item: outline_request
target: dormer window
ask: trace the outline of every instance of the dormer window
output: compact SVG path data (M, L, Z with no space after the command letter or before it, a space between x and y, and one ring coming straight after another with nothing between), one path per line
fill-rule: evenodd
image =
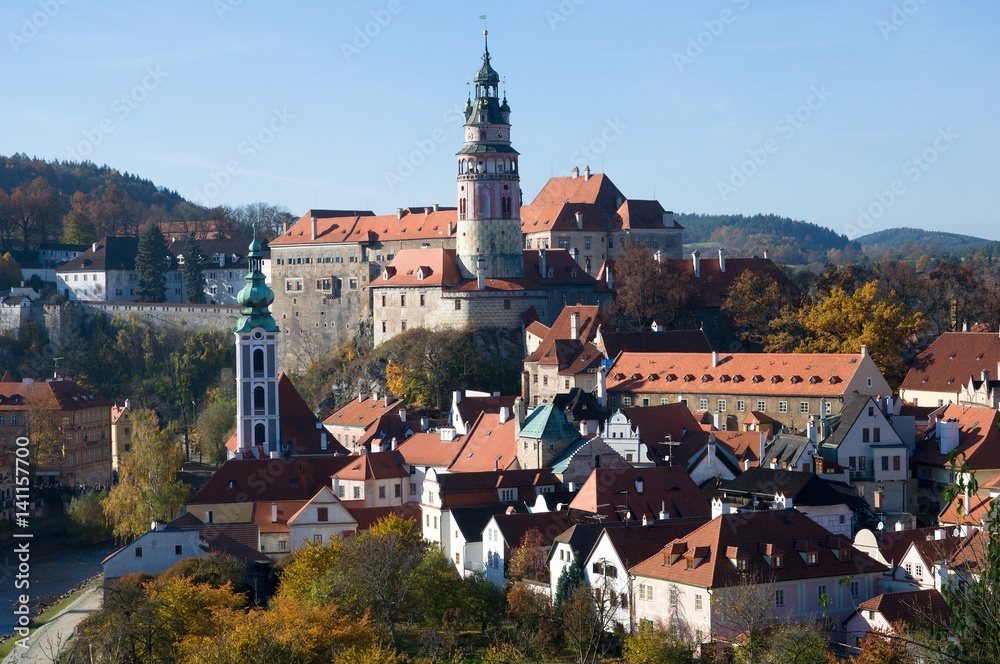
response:
M771 560L773 569L781 569L783 566L783 555L774 555Z
M818 561L818 556L816 552L806 552L806 561L807 565L816 565Z

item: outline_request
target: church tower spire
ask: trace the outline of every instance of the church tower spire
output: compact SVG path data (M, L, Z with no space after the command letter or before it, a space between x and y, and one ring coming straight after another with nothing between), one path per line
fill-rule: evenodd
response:
M484 31L483 64L474 77L474 96L467 101L465 116L465 144L457 154L458 167L457 186L458 200L457 251L460 270L464 278L475 278L481 265L489 278L514 278L523 276L522 242L520 216L521 195L517 152L510 144L510 108L505 97L500 101L500 76L492 67L488 44L488 33ZM481 254L485 261L478 261Z
M242 308L235 329L237 360L236 372L237 392L237 457L241 458L248 452L259 452L268 456L279 452L279 418L277 360L277 335L279 329L269 310L275 295L266 284L262 268L262 247L257 239L256 230L248 251L248 267L244 286L236 297Z

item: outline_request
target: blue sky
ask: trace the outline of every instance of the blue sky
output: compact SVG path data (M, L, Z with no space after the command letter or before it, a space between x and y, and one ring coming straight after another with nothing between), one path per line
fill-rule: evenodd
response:
M0 107L0 154L22 152L47 159L83 157L140 175L202 204L276 203L299 215L309 208L366 208L385 214L402 205L454 204L454 155L463 140L456 113L464 103L467 82L481 63L483 14L487 14L493 65L507 81L514 146L520 151L524 198L529 202L551 175L567 174L574 165L606 172L629 198L658 198L668 210L709 213L775 213L826 225L849 236L902 225L1000 238L996 157L999 153L1000 5L984 1L856 0L813 2L747 0L675 1L534 0L489 2L387 0L319 3L280 3L246 0L148 2L37 0L2 3L4 100Z

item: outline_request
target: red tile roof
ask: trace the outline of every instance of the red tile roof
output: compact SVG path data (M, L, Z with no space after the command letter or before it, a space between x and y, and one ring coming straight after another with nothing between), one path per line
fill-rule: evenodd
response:
M660 551L666 544L687 535L708 522L708 516L686 519L673 519L651 522L645 526L632 522L619 527L607 527L604 532L616 551L623 564L628 568L641 562ZM588 551L583 555L589 555Z
M979 380L983 371L989 371L991 376L996 380L1000 355L1000 337L997 333L945 332L933 341L929 347L917 356L900 386L900 390L909 390L958 393L971 376Z
M189 502L190 505L237 503L283 500L310 500L322 486L329 485L331 475L352 461L355 457L341 456L317 456L309 457L270 459L230 459L221 465Z
M540 512L538 513L526 513L498 514L493 517L506 545L512 548L519 546L525 534L530 530L534 529L540 533L543 546L550 546L555 538L571 526L571 521L565 512Z
M498 469L505 470L516 462L515 415L510 415L502 425L498 414L483 411L464 437L464 445L448 469L453 473L463 473L487 471Z
M262 533L285 533L289 532L287 521L307 504L309 500L284 500L282 501L266 502L262 501L254 502L252 510L251 523L256 524ZM277 505L277 519L272 521L272 505Z
M983 524L983 519L989 514L992 507L993 498L974 495L970 496L969 505L965 505L964 496L959 495L954 498L945 508L938 517L938 521L941 526L968 525L979 526ZM962 515L958 510L959 504L963 504Z
M454 237L457 215L455 208L442 208L425 215L424 208L405 208L401 219L394 215L375 216L369 211L310 210L284 233L269 243L273 247L307 244L355 243L364 244L397 240L412 240ZM312 239L312 217L316 218L316 239Z
M667 544L661 551L630 569L635 575L674 581L703 587L716 588L746 583L746 578L768 578L777 582L826 577L841 577L851 574L884 572L885 566L852 547L850 540L834 535L805 515L795 510L773 510L721 515L688 535ZM783 554L781 568L774 568L764 556L779 551ZM746 571L738 571L729 557L746 558ZM843 548L849 551L849 558L840 560L835 552ZM808 564L806 552L816 552L816 564ZM694 559L694 569L688 569L688 558Z
M355 457L351 457L351 462L347 465L333 473L331 477L342 480L357 481L377 480L404 477L408 477L409 473L402 465L402 458L397 450L391 450L383 452L368 453Z
M615 211L619 206L619 200L624 200L624 196L605 174L599 173L587 178L583 176L573 177L551 177L529 206L523 206L522 211L522 219L525 209L540 205L558 205L566 203L581 203L595 205L599 208L609 213Z
M402 407L402 401L386 397L382 399L372 398L367 396L359 395L330 415L323 421L324 425L356 427L360 429L366 429L383 415L389 413ZM281 405L284 411L284 404L282 400Z
M891 625L902 624L910 628L922 628L945 625L950 621L951 611L942 595L935 589L885 593L860 603L857 611L876 611Z
M644 516L651 520L658 519L661 511L666 511L670 518L698 517L711 515L711 508L708 498L698 487L682 467L661 467L620 469L599 468L594 470L569 505L570 510L592 514L601 514L613 521L641 520ZM641 494L637 483L640 479L642 486ZM632 514L630 518L625 514L626 510Z
M511 395L485 396L473 396L463 395L458 404L458 410L464 424L469 428L482 413L499 414L501 408L506 407L509 413L513 413L514 402L517 396Z
M621 354L608 372L607 387L608 391L659 393L677 392L742 395L793 395L799 397L833 397L842 395L860 366L862 356L858 354L804 353L775 353L767 354L745 353L721 354L713 367L713 355L705 353L626 353Z
M452 441L443 441L439 432L431 432L429 433L416 433L398 447L398 452L403 458L405 463L411 465L447 468L455 458L464 444L464 437L458 437Z
M93 408L109 408L113 405L111 401L67 379L60 378L52 380L23 382L11 380L0 381L0 411L24 411L34 408L49 411L72 411Z
M892 565L898 566L913 543L934 540L936 531L941 530L941 527L929 527L904 530L894 530L885 532L880 535L879 550L884 559ZM945 528L948 537L951 537L951 530Z
M1000 468L1000 431L997 427L998 410L981 406L965 406L953 404L946 407L941 413L941 417L946 420L957 420L959 428L959 443L957 449L958 454L963 455L969 468L973 470ZM937 437L929 438L918 445L918 449L913 458L914 462L939 467L947 467L950 462L947 454L941 454ZM938 427L935 422L927 430L929 434Z
M359 532L368 529L378 521L392 514L404 519L419 523L421 519L421 513L419 504L406 504L397 506L381 507L365 507L354 502L360 503L364 501L345 501L341 502L358 523L357 529Z
M543 337L538 347L524 359L524 363L536 363L540 365L556 365L562 375L574 375L598 365L603 358L603 354L592 342L600 326L606 322L606 317L598 305L576 305L565 307ZM579 318L576 338L572 334L572 318L576 314Z
M700 277L694 278L693 258L665 260L664 264L690 276L689 287L692 291L691 306L711 308L721 307L732 284L746 271L753 271L765 273L778 283L780 289L795 302L799 296L799 289L770 259L760 258L726 258L726 271L722 272L718 256L709 254L701 257L700 264Z
M681 229L680 225L670 215L671 226L665 226L663 222L664 209L657 200L626 200L618 210L615 219L614 228L637 230L658 229L670 228Z
M534 501L538 486L557 487L562 483L549 469L539 470L508 470L479 472L445 473L438 474L436 479L442 503L445 509L461 506L485 506L500 503L499 488L513 488L518 490L518 500Z
M374 287L405 286L441 286L449 288L458 286L461 282L461 276L458 268L455 249L429 248L400 250L383 270L383 274L371 281L370 286Z

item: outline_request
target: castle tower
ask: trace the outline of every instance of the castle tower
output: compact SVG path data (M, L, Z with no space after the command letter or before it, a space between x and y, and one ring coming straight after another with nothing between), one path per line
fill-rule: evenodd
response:
M235 327L237 358L236 374L237 390L237 458L258 448L268 455L279 451L279 416L277 354L279 329L268 309L274 299L274 292L266 285L262 267L262 250L255 233L248 252L248 271L245 278L246 283L238 294L237 299L242 308L240 317Z
M486 278L510 278L523 276L522 241L520 215L521 195L519 182L518 153L510 144L509 108L505 95L501 101L499 95L500 75L491 67L485 30L483 66L475 75L475 93L467 101L465 113L465 145L457 154L458 167L457 186L458 201L457 252L460 271L464 278L476 278L479 254L485 257Z

